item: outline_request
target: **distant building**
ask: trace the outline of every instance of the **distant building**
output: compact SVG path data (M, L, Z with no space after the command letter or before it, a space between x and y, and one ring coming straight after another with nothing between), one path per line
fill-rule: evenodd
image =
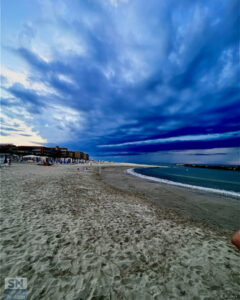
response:
M81 159L81 152L79 151L74 151L75 160L76 159Z
M33 156L34 155L39 156L43 156L44 154L44 148L46 147L40 146L34 146L32 149Z
M85 160L89 160L89 155L87 153L83 153L83 159Z
M16 149L17 154L20 155L24 156L25 155L29 155L33 154L33 152L34 146L17 146Z
M89 160L89 155L85 153L78 151L74 151L68 150L68 148L56 146L56 147L34 146L16 146L12 144L0 144L0 153L3 153L16 154L20 156L29 155L42 156L46 156L54 158L67 158L85 160Z
M68 157L69 157L73 159L75 158L75 152L73 151L68 151Z
M12 144L0 144L0 153L15 153L16 149L16 146Z
M68 149L66 148L59 148L61 153L61 157L65 158L68 157Z

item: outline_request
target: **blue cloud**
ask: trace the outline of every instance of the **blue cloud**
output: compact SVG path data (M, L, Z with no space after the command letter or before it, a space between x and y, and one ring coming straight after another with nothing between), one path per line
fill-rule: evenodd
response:
M15 97L21 101L26 107L30 113L37 114L35 113L40 113L41 109L41 108L44 104L40 99L40 98L36 92L34 90L26 89L23 85L19 84L15 84L6 90L10 93Z
M99 157L132 156L169 150L206 149L239 146L239 137L227 133L238 131L240 127L240 92L238 80L240 73L237 65L240 20L239 3L235 0L227 2L211 1L211 3L200 1L169 1L165 2L143 1L124 3L120 1L116 8L109 3L94 1L75 2L77 1L59 1L74 8L71 13L66 9L65 13L42 16L42 20L31 20L31 27L27 22L19 32L21 43L13 52L29 67L30 80L36 80L55 92L39 96L39 92L16 83L5 89L18 101L15 105L23 105L30 114L42 116L51 104L70 108L85 115L83 131L70 122L64 125L59 122L52 126L60 132L70 130L74 137L74 142L61 142L75 148L83 149L91 154ZM39 39L44 35L49 45L50 59L46 60L31 45L35 39ZM183 140L179 137L206 135L205 139ZM37 130L44 136L44 124L39 121ZM210 134L215 134L216 138L211 140L206 138ZM120 150L116 148L115 144L121 144ZM54 144L54 140L49 140L49 145ZM45 25L38 28L39 22ZM107 147L99 147L99 145L110 145ZM56 46L61 42L62 48ZM148 139L153 142L145 144ZM156 140L163 141L156 144Z
M2 132L1 131L1 135L4 136L8 136L8 133Z
M21 136L30 137L32 135L28 134L18 134Z
M18 132L16 131L20 132L22 131L22 130L14 128L3 126L1 126L1 130L7 131L11 131Z

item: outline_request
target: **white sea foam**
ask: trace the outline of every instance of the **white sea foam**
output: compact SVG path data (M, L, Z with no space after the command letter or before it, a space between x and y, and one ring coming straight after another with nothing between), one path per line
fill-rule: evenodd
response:
M138 173L134 171L136 169L130 168L132 169L127 169L127 173L131 175L135 176L148 180L156 182L168 184L178 186L183 187L200 190L208 192L218 193L219 194L231 196L240 198L240 193L238 193L231 191L222 190L204 187L186 184L181 183L168 180L160 178L152 177L153 176L148 176L141 174Z

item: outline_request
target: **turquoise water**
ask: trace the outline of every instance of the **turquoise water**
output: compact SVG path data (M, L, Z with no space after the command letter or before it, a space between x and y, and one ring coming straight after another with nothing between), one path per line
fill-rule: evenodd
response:
M207 169L195 168L179 166L170 166L166 168L140 168L134 169L135 173L153 177L183 184L196 186L201 187L234 192L240 193L240 172L236 171L215 170L211 169Z

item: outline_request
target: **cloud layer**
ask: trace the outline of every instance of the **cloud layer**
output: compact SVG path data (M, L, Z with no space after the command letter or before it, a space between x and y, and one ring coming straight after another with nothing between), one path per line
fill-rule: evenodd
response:
M120 158L124 159L147 154L154 156L162 151L198 149L233 148L239 147L240 111L240 100L238 52L240 10L238 1L171 1L75 1L40 1L30 5L28 1L23 1L17 20L11 16L11 7L14 1L3 3L3 9L6 13L3 22L5 29L9 27L9 36L3 36L3 54L6 58L2 75L3 97L3 121L8 118L17 119L33 129L28 141L37 143L36 134L49 145L61 144L88 152L97 158ZM13 130L6 126L2 134L11 137Z

